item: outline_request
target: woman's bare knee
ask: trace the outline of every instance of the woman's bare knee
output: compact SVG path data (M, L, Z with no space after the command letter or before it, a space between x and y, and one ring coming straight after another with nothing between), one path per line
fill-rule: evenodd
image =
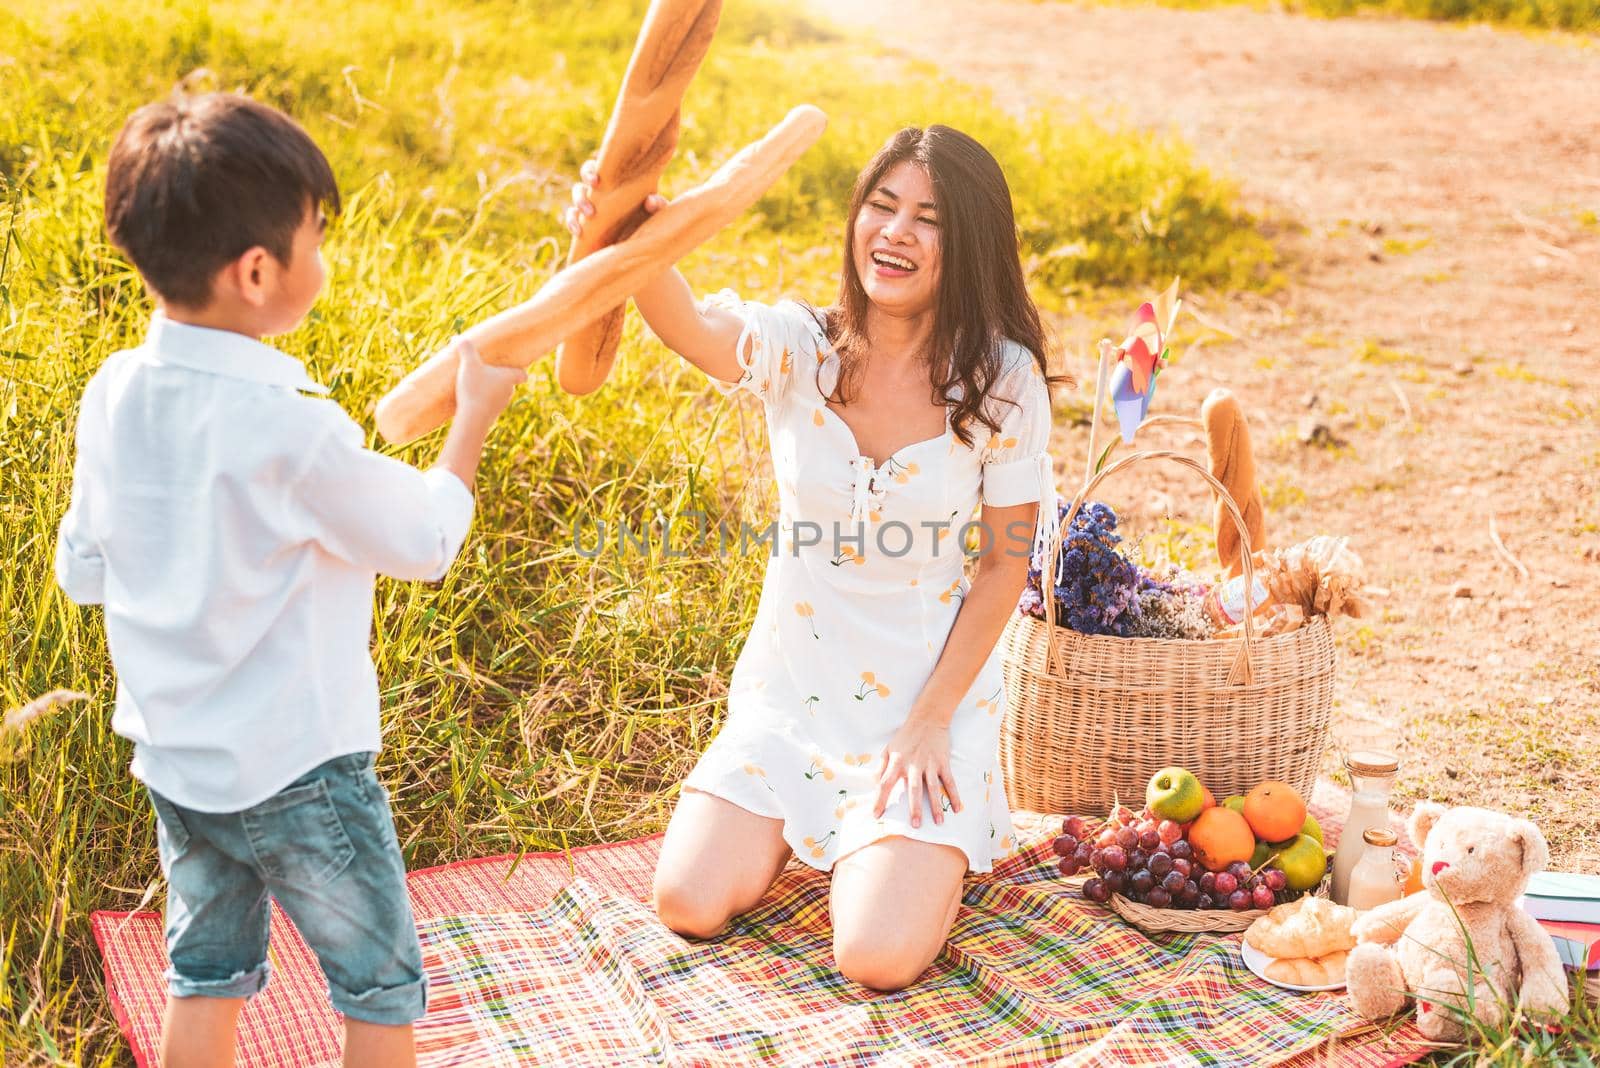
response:
M755 905L771 884L790 853L782 837L782 821L756 815L722 799L686 789L670 821L657 864L654 883L654 903L659 918L677 934L705 939L719 933L733 916Z
M890 836L845 856L835 866L830 894L830 911L834 924L835 962L844 976L874 989L893 992L911 985L932 964L946 940L958 910L966 857L958 848Z
M890 992L901 990L913 984L927 969L936 957L939 947L930 948L886 932L882 935L841 935L836 932L834 951L836 965L845 977L875 990Z
M658 879L654 888L654 906L658 916L665 925L680 935L697 938L708 938L720 933L735 912L727 903L708 897L704 889L695 887L685 882Z

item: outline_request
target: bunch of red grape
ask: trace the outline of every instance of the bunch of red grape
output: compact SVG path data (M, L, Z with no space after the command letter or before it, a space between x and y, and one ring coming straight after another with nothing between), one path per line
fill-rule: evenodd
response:
M1098 830L1081 816L1068 817L1053 844L1061 873L1068 877L1090 868L1096 873L1081 886L1085 899L1104 905L1114 893L1155 908L1252 910L1269 908L1296 895L1286 889L1285 873L1273 867L1254 872L1248 863L1237 861L1218 873L1205 870L1196 859L1180 824L1118 805Z

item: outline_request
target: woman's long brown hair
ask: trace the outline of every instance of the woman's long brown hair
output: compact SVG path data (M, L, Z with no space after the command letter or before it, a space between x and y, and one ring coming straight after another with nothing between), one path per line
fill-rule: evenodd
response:
M929 351L925 355L934 374L931 403L955 406L950 418L954 434L964 445L973 446L973 421L999 432L998 417L984 404L1002 369L1002 342L1009 338L1028 349L1048 385L1073 385L1072 376L1048 373L1045 335L1039 312L1026 289L1010 192L997 160L972 137L944 125L903 128L890 138L857 177L845 227L844 267L837 303L821 314L827 335L840 354L841 368L831 400L845 405L854 373L870 347L865 328L869 301L856 268L853 247L856 221L864 203L889 171L904 161L916 162L930 177L937 205L942 263ZM950 391L959 384L959 397Z

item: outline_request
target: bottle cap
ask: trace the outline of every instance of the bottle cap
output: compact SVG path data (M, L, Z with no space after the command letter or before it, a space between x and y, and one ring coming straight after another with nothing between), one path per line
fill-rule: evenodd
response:
M1360 775L1374 775L1395 774L1398 769L1398 759L1392 754L1385 752L1368 750L1349 753L1345 759L1346 768L1352 773Z
M1391 847L1397 844L1398 839L1396 834L1391 830L1380 828L1371 828L1364 831L1363 838L1366 843L1382 847Z

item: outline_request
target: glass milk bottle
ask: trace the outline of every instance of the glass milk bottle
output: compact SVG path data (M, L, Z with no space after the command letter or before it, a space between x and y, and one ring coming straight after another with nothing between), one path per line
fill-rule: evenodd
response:
M1410 861L1396 848L1397 835L1389 829L1371 828L1363 833L1365 847L1360 859L1350 872L1348 887L1348 906L1361 912L1400 898L1403 894L1402 882Z
M1366 848L1363 834L1370 829L1390 830L1389 798L1393 781L1398 770L1398 759L1390 753L1375 751L1355 751L1346 756L1345 765L1351 779L1353 790L1350 809L1339 838L1333 861L1331 896L1336 903L1348 904L1351 873Z

